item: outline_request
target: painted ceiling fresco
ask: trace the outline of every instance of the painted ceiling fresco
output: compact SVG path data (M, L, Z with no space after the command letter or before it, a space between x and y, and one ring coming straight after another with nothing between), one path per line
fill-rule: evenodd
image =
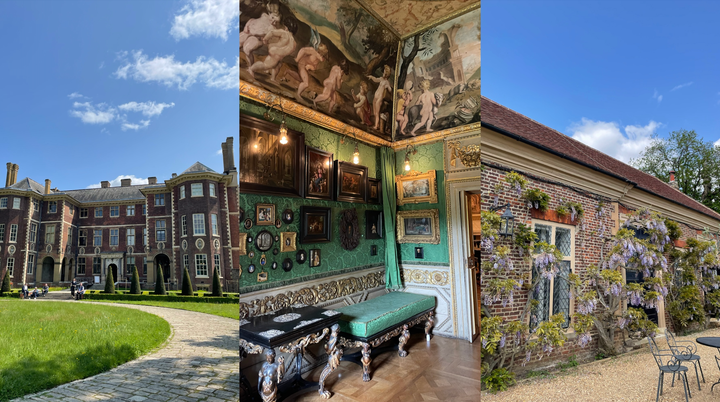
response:
M385 20L389 26L392 26L401 37L405 36L418 30L419 28L428 26L453 14L466 8L471 7L479 3L479 0L369 0L359 0L376 12L378 16Z
M345 123L387 140L391 139L393 92L398 43L398 38L356 2L352 0L290 0L284 1L242 0L240 6L240 79L333 117Z

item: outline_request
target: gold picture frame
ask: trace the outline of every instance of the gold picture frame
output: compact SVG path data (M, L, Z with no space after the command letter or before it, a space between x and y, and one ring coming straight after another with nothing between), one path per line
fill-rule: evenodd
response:
M297 251L296 242L297 232L280 232L280 252L288 252Z
M275 208L275 204L271 204L257 203L256 206L256 213L255 218L257 226L274 226L276 221Z
M405 243L416 243L439 244L440 240L439 209L427 209L425 210L397 211L397 242L402 244Z
M239 254L240 256L247 255L247 233L240 233L239 244Z
M424 173L414 171L404 175L400 175L396 176L397 202L398 205L423 203L438 203L436 176L436 170L431 170Z

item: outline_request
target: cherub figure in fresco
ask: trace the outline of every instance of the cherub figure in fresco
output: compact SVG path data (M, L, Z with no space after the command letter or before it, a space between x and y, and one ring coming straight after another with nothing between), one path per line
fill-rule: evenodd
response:
M263 39L263 43L268 46L268 56L262 61L257 61L248 68L248 71L253 78L256 71L266 72L267 70L271 70L271 80L275 81L276 76L281 64L282 59L292 53L295 49L296 44L294 39L294 35L297 31L297 22L293 17L288 17L283 18L283 27L270 31Z
M248 65L251 66L254 62L253 51L257 49L263 45L263 38L269 33L276 28L276 24L280 21L280 15L276 13L264 13L258 18L250 19L246 24L243 30L239 35L239 44L246 56L248 61Z
M338 65L333 66L328 77L323 81L324 87L323 93L317 96L313 101L314 107L317 108L317 102L322 102L329 99L328 113L332 113L337 102L337 92L342 84L343 76L348 74L349 67L345 58Z
M424 80L421 84L422 93L418 99L418 104L422 105L420 113L421 120L414 127L410 134L411 136L415 136L418 129L424 125L426 126L426 132L431 132L431 125L434 120L436 108L438 106L435 94L429 90L430 86L430 80Z
M372 113L371 107L367 98L368 88L368 84L365 80L360 83L360 89L359 94L355 94L354 89L351 89L351 93L353 97L355 102L353 106L355 109L357 116L359 117L363 124L370 126L372 122L370 117Z
M405 129L409 120L407 111L410 107L410 103L412 100L412 91L410 90L399 89L397 92L397 97L398 99L396 109L396 120L398 123L398 133L405 135Z
M313 71L317 69L319 63L325 60L328 51L325 44L319 44L317 50L312 46L305 47L300 49L295 59L298 70L297 74L291 71L288 71L292 77L302 82L298 86L296 94L296 99L304 104L304 101L301 96L302 92L309 87L309 71Z
M388 79L390 77L391 71L390 67L388 65L384 65L383 76L379 78L369 75L367 77L374 82L378 83L378 87L375 92L373 103L373 109L375 117L375 123L373 128L376 130L379 130L380 116L380 109L382 105L383 100L385 96L385 91L392 91L392 87Z

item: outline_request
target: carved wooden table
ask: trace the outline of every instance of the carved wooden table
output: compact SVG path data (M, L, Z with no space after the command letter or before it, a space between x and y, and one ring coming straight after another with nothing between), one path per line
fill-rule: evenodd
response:
M342 348L337 347L340 312L310 306L295 305L272 313L240 320L240 360L247 354L259 354L265 352L266 361L259 372L258 385L258 392L264 402L274 402L283 398L277 395L288 396L309 387L319 386L319 394L326 399L333 394L325 388L324 383L329 374L337 368L343 352ZM301 377L302 359L307 345L319 342L329 335L325 348L328 358L328 362L321 374L319 382L308 382ZM283 356L276 361L275 348L285 353L294 353L296 369L294 380L287 385L283 384L282 389L278 392L278 385L282 380L285 370ZM252 391L249 382L241 371L240 385L246 395L256 398L256 393Z

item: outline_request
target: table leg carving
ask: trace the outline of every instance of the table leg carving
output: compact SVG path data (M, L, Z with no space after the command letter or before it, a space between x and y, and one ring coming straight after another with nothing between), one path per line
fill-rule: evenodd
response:
M270 348L265 350L266 361L262 366L259 372L258 391L262 398L263 402L277 402L277 387L282 379L285 372L284 361L284 357L280 357L276 363L275 359L276 355L274 349Z
M408 324L404 324L406 325L403 325L403 329L402 333L399 337L398 353L400 357L406 357L408 353L404 348L408 341L410 336Z
M363 365L363 381L366 382L370 381L370 365L372 360L370 356L371 351L370 344L366 343L362 343L362 357L361 361Z
M329 339L325 346L325 350L328 356L328 362L321 374L319 382L319 394L325 399L330 398L332 394L329 390L325 389L324 384L326 379L338 366L343 354L343 348L338 346L338 341L339 325L335 323L332 327L332 331Z
M430 312L425 325L426 340L428 341L430 340L432 336L431 331L434 326L434 312Z

